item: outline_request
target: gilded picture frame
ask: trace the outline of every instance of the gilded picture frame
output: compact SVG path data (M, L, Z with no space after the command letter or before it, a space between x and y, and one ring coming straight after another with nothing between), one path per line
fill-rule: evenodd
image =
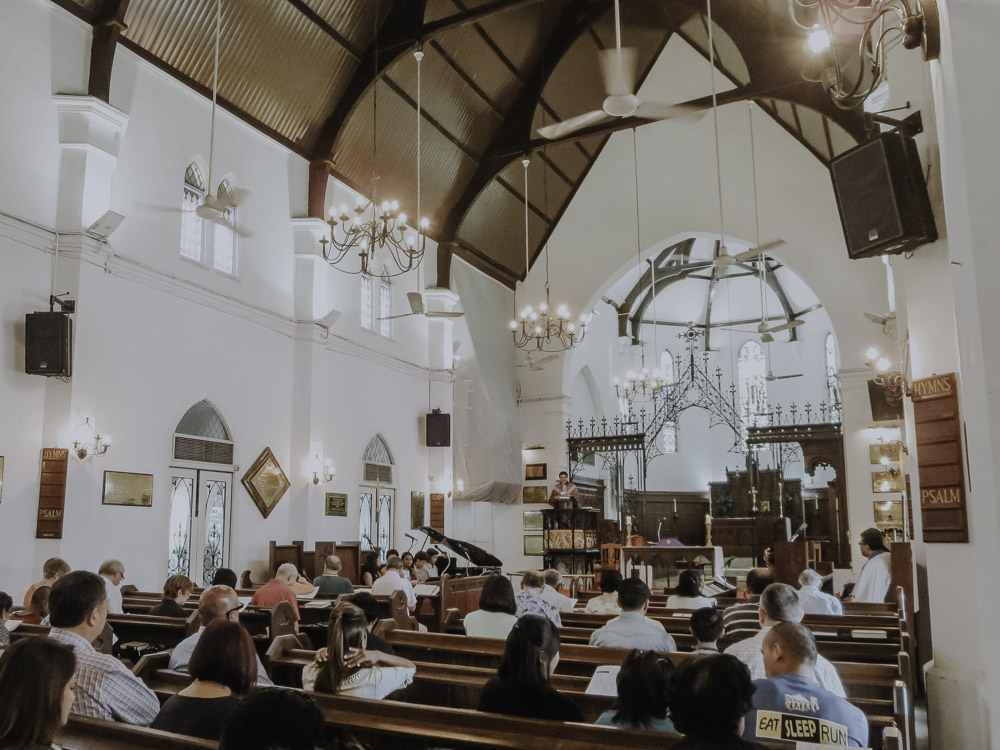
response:
M425 525L425 492L411 491L411 503L410 507L411 517L411 528L417 529Z
M111 505L141 507L152 507L154 475L128 472L104 471L103 477L102 500L102 505Z
M347 517L347 511L348 495L341 493L325 493L325 516L332 516Z
M267 447L258 457L241 479L242 484L265 519L269 516L290 486L290 481L281 468L271 449Z
M522 490L522 504L529 504L547 503L549 494L547 486L541 485L525 485Z
M541 510L527 510L523 512L523 531L543 531L543 514Z
M530 463L525 465L525 480L547 480L547 463Z
M872 493L899 493L903 491L904 487L903 475L897 471L885 471L879 472L872 472Z
M526 556L540 556L544 555L543 535L525 535L523 538L523 554Z

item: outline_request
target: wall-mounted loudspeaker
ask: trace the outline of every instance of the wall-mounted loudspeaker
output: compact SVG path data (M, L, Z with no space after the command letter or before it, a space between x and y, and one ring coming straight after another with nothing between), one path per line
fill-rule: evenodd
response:
M67 312L35 312L25 316L25 373L51 376L70 376L72 372L72 320Z
M896 254L910 251L921 245L937 240L937 232L917 149L913 139L896 132L885 133L838 156L830 164L831 175L849 256L852 260L889 253Z
M426 447L450 447L451 443L450 424L450 414L442 413L438 409L426 415Z
M902 399L894 400L889 398L887 394L887 388L876 383L875 379L869 379L868 385L871 409L873 420L877 422L888 421L896 421L904 419L904 409Z

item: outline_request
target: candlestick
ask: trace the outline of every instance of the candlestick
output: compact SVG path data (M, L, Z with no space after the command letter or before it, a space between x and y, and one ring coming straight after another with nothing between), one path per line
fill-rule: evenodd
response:
M677 501L675 497L673 500L673 511L675 515L677 512Z

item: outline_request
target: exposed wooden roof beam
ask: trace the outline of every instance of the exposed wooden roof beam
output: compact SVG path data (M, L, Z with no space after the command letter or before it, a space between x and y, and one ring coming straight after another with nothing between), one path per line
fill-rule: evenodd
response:
M378 50L379 54L389 51L395 51L426 40L432 36L446 30L477 23L495 14L542 2L542 0L496 0L444 17L435 21L421 24L396 34L387 36L379 45Z
M88 85L88 94L109 103L111 81L115 54L119 38L125 27L124 19L130 0L104 0L95 18L93 28Z
M314 11L302 0L285 0L332 39L350 55L356 61L360 62L363 51L359 50L345 37Z

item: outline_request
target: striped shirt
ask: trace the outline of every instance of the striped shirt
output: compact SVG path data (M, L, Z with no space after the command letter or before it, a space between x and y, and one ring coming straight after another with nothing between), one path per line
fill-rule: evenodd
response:
M736 639L752 637L760 631L759 614L759 602L755 599L754 601L733 605L724 609L723 619L725 634L728 638Z
M110 655L99 653L81 636L68 630L52 627L49 638L72 648L76 656L76 696L72 709L72 713L88 717L117 721L142 726L150 725L161 708L155 694L138 678L119 661Z

